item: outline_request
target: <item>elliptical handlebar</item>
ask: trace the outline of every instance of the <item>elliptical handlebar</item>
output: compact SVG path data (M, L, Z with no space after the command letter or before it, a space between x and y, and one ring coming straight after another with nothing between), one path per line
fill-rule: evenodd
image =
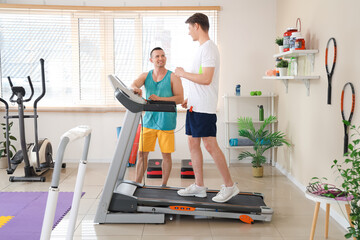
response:
M0 97L0 102L4 103L6 110L8 110L9 109L9 105L8 104L5 100Z
M37 107L37 104L44 96L46 92L45 81L45 74L44 63L44 59L41 58L40 60L41 70L42 86L42 92L40 96L34 101L34 109L38 108Z
M11 80L10 76L8 76L8 80L10 87L11 91L13 87L13 84ZM15 94L12 90L12 94L9 100L11 101L9 102L17 102L13 100L12 100L15 95Z
M45 74L44 63L44 59L40 59L41 71L42 93L38 96L34 102L34 106L35 110L37 108L37 104L44 96L46 92L45 81ZM18 97L18 93L20 93L24 98L25 94L25 89L22 87L14 86L10 76L8 76L8 80L10 87L12 91L12 94L9 100L11 101L9 102L17 102L17 100L14 100L14 97ZM34 94L34 89L30 76L28 76L27 79L30 87L31 93L30 97L22 100L24 102L30 102ZM7 104L5 100L3 100L4 104L7 106Z
M12 94L10 98L10 102L16 102L18 101L13 99L15 96L18 97L19 92L23 98L24 97L26 93L24 88L19 86L13 86L13 84L11 80L10 76L8 76L9 85L10 85L12 92ZM31 93L29 98L21 100L24 102L30 102L34 94L34 90L32 82L30 77L29 75L27 79L30 87Z
M30 86L31 92L31 94L29 98L27 99L22 100L25 102L29 102L32 98L34 94L34 90L32 82L30 76L28 76L28 82Z
M11 80L10 76L8 76L8 79L10 87L11 89L13 86L13 84Z

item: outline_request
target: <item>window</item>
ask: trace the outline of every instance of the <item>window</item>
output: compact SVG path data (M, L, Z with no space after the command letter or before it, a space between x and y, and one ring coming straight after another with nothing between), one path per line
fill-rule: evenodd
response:
M39 95L41 91L41 85L40 58L45 59L46 70L47 88L46 97L47 101L54 102L58 101L61 93L61 101L72 98L72 84L73 79L72 70L72 53L70 15L66 16L52 15L45 14L37 15L18 13L4 14L0 14L1 69L1 86L3 98L8 99L11 91L7 78L9 75L15 85L23 86L28 94L30 93L30 88L27 81L27 76L31 76L35 91Z
M36 96L41 92L40 58L45 59L46 95L39 105L46 106L108 105L116 103L112 89L107 79L107 75L115 74L129 86L138 75L153 68L149 60L149 53L155 47L162 47L165 51L167 58L166 69L173 70L178 66L189 68L189 61L198 45L188 34L188 28L184 21L196 11L104 11L96 10L90 11L68 10L1 9L0 14L0 26L1 96L7 100L11 95L7 77L10 76L15 85L25 86L26 92L30 91L26 77L30 76L33 82ZM212 40L217 41L217 10L195 12L203 12L209 16L210 24L210 36ZM188 84L184 83L185 95Z
M79 61L80 69L80 100L87 103L94 103L98 100L103 98L103 89L101 85L102 82L100 81L104 67L104 61L102 57L101 28L99 19L91 19L83 18L78 20L79 26L79 51L80 57Z

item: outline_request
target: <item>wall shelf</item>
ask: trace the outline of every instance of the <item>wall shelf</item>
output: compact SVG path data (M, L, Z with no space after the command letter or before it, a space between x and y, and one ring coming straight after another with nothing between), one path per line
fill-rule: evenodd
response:
M279 53L272 56L275 58L280 58L278 57L287 58L296 58L296 62L298 62L298 57L302 57L305 56L310 63L310 71L308 72L312 73L314 68L315 56L315 54L319 52L319 50L315 49L310 49L308 50L292 50L285 52ZM320 76L307 76L309 75L304 76L298 75L300 76L264 76L263 79L269 79L282 80L286 88L286 93L288 93L288 81L291 80L298 80L303 81L307 90L307 96L311 95L310 94L310 80L313 80L320 79Z
M237 96L233 95L232 96L230 95L226 95L222 97L224 98L232 98L230 99L236 98L234 99L239 98L264 98L275 97L278 95L271 93L267 94L263 94L259 96L255 95L256 96L246 95Z
M239 122L235 121L225 121L226 124L236 124ZM256 124L260 124L264 122L265 121L253 120L253 123ZM277 122L277 121L278 120L274 121Z
M226 148L229 149L251 149L254 147L252 146L233 146L227 145ZM275 146L275 147L272 148L279 148Z
M288 93L288 81L291 80L298 80L303 81L307 90L307 96L311 95L310 94L310 80L313 80L320 79L320 76L284 76L280 77L278 76L274 76L268 77L270 76L264 76L263 79L269 79L278 80L282 80L286 88L286 93Z
M313 55L319 52L319 50L315 49L311 50L292 50L285 52L279 53L272 56L275 58L282 57L286 58L297 57L302 56Z
M225 147L228 149L249 149L250 147L250 149L254 147L252 146L231 146L229 145Z

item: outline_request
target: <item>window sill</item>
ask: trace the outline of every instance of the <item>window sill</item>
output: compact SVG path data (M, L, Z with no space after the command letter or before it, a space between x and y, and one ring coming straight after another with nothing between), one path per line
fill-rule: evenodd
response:
M118 112L125 112L126 109L122 106L117 106L113 105L115 106L58 106L54 107L50 106L40 106L37 108L37 112L66 112L93 113L97 113ZM34 107L30 106L25 108L25 112L33 112L33 108ZM11 112L17 112L17 107L10 107L9 110ZM0 109L4 110L4 107L1 107Z
M88 105L86 106L58 106L54 107L48 106L40 106L37 108L37 112L42 112L57 113L55 112L65 113L69 112L70 113L98 113L119 112L124 112L126 111L125 107L117 105L107 106L92 106ZM178 106L177 112L180 113L186 112L186 109L184 109L180 106ZM26 107L25 112L33 112L33 108L32 106L30 107ZM12 112L17 112L17 107L10 107L9 111ZM1 112L3 112L5 108L4 107L0 107Z

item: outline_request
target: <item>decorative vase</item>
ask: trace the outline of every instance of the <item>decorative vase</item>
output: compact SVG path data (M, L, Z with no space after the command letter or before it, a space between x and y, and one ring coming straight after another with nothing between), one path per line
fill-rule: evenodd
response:
M7 158L5 155L4 157L0 157L0 169L4 169L8 167Z
M279 70L279 74L280 78L282 76L287 76L287 68L278 68Z
M261 167L253 167L252 170L253 177L259 178L263 177L263 166L259 166Z
M279 53L282 53L284 48L283 46L279 46Z

